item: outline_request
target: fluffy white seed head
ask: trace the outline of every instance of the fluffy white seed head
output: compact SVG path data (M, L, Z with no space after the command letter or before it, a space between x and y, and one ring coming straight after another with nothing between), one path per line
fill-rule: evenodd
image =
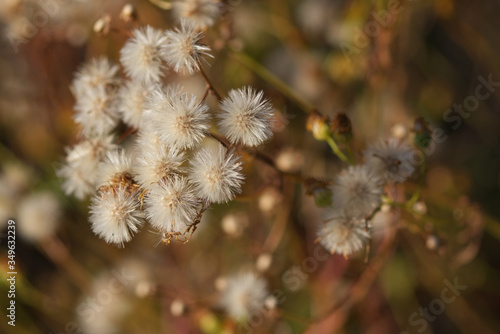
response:
M74 108L75 110L74 121L81 125L83 135L88 138L92 137L105 135L111 132L115 127L119 120L119 116L116 91L110 91L103 88L95 88L97 89L87 90L78 98Z
M133 31L133 37L128 40L120 52L120 60L124 68L127 75L135 81L144 82L150 84L155 82L159 82L161 77L165 76L165 67L163 63L165 48L167 37L164 32L156 29L150 26L144 28L140 28Z
M123 122L132 127L136 128L140 128L144 110L145 108L145 102L150 90L144 84L133 81L129 81L119 90L119 96L118 109L122 118Z
M181 166L185 158L185 154L174 148L169 148L165 145L161 145L159 146L153 146L149 148L146 147L138 153L136 166L135 167L135 178L140 185L145 189L149 189L152 185L157 183L164 179L168 179L173 177L181 172Z
M124 186L129 185L133 175L132 160L125 150L116 149L107 153L105 160L99 164L96 176L96 187L109 186Z
M238 321L244 321L254 313L264 308L265 304L265 298L269 295L266 281L255 273L250 271L243 271L226 278L226 282L225 287L220 298L219 303L229 316Z
M38 193L30 194L22 199L19 205L18 212L18 230L21 237L25 240L32 242L40 241L54 234L59 224L59 219L62 213L60 205L56 197L51 192L40 192Z
M160 138L166 144L181 149L191 148L200 143L209 130L210 122L210 115L208 111L208 106L202 102L197 101L197 97L188 93L181 93L178 88L158 88L153 91L148 99L145 117L148 119L145 121L153 134Z
M223 203L233 199L235 195L240 192L244 177L241 172L242 167L242 163L239 156L237 156L233 150L228 150L220 144L217 151L207 147L202 149L196 153L194 157L191 161L191 166L189 178L195 186L198 195L209 202Z
M249 146L257 146L272 136L271 126L274 112L271 104L263 98L263 91L258 92L248 86L240 89L231 90L228 97L223 100L220 106L221 111L218 115L219 121L219 126L221 131L231 143L240 143Z
M100 161L105 157L106 153L115 148L113 135L84 140L67 151L66 164L57 172L58 176L63 178L62 188L67 195L73 194L76 198L81 199L94 192L95 184L95 177L98 167Z
M173 2L173 12L176 18L181 19L185 19L191 22L197 30L205 30L209 27L214 25L215 22L220 15L222 3L218 0L178 0Z
M403 182L414 172L415 168L411 163L411 159L412 149L407 143L392 137L391 139L381 141L370 147L364 152L365 162L368 166L382 175L387 181L396 182Z
M175 177L168 180L163 180L149 191L148 191L145 203L147 216L152 226L164 233L184 233L189 225L193 224L195 218L197 214L197 208L198 202L196 196L186 178L182 177Z
M348 167L337 176L333 189L333 204L335 207L342 208L346 214L361 218L369 215L381 202L381 198L383 194L383 181L381 177L367 166L361 165Z
M90 221L93 232L108 243L112 243L123 246L123 243L130 241L142 223L137 193L128 191L124 188L120 187L107 191L98 193L93 197L90 207Z
M100 90L104 89L105 90L113 89L119 85L120 81L118 74L119 67L104 57L95 58L83 65L83 67L77 71L73 80L72 87L72 91L76 99L79 100L88 93L88 91L97 89Z
M192 74L199 71L199 63L203 56L210 56L210 47L198 44L203 37L203 34L195 29L197 28L192 21L181 20L181 27L167 31L168 41L165 50L165 59L169 65L173 68L175 72L182 74Z
M320 227L318 232L318 236L320 244L333 254L334 253L342 254L346 257L358 251L364 247L368 238L371 237L365 228L365 224L360 220L346 216L341 210L329 210L323 223Z

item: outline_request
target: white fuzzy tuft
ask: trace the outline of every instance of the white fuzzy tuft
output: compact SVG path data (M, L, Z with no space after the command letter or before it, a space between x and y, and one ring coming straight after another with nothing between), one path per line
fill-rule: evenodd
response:
M387 140L381 141L374 145L369 147L364 153L365 163L381 175L388 181L395 182L403 182L413 173L415 169L410 160L412 152L411 148L407 143L397 139L392 138Z
M242 163L239 156L237 156L233 150L228 150L223 146L219 144L219 149L215 151L209 148L204 148L195 154L195 156L191 163L190 179L194 184L199 196L211 202L223 203L233 199L235 195L240 192L244 177L241 173Z
M222 112L218 114L220 130L228 139L232 143L241 143L248 146L257 146L272 136L271 126L274 112L271 104L263 98L263 91L257 92L248 86L244 88L230 91L227 98L222 101L220 108Z
M243 321L245 320L254 313L264 308L266 298L269 294L266 281L253 272L249 271L243 271L227 278L226 281L225 287L220 298L219 303L229 316L238 321Z
M167 41L167 37L164 32L156 29L150 26L144 28L140 28L133 31L133 37L129 39L120 52L120 60L124 68L127 75L135 81L143 82L149 84L157 82L165 75L165 67L162 62L164 58L165 46Z
M164 179L168 179L181 172L181 166L185 158L185 154L174 148L169 148L164 145L159 145L157 146L145 147L142 151L138 153L137 162L135 169L136 179L139 184L145 189L149 189L154 184L159 182Z
M179 233L183 234L187 230L188 226L192 224L197 214L197 199L193 191L186 178L177 176L169 180L162 180L158 185L154 187L147 193L146 202L146 213L152 226L164 233Z
M329 210L327 213L327 219L325 219L318 232L318 236L320 244L333 254L334 253L342 254L346 257L362 249L365 245L370 236L365 227L365 224L360 220L346 216L341 210Z
M96 194L91 201L90 210L91 215L89 219L91 223L93 232L108 243L114 243L123 247L123 243L131 240L134 233L138 232L138 227L142 224L141 215L139 208L139 202L137 198L137 193L130 193L121 187L112 190Z
M91 139L85 140L79 143L72 148L67 150L66 164L57 172L58 176L64 179L62 187L67 195L73 194L76 198L81 199L95 191L95 175L100 161L105 157L106 153L115 148L113 135L105 137L99 137L95 139Z
M361 218L369 215L381 202L381 198L383 194L383 180L379 175L366 166L360 165L349 167L338 175L333 189L333 205L344 210L346 214Z
M211 56L209 47L198 44L204 35L198 31L192 21L188 21L181 19L181 27L174 30L167 31L168 41L165 50L165 58L168 64L173 68L175 72L182 74L192 74L199 71L199 62L203 56Z
M180 88L162 88L158 87L152 92L147 104L147 108L145 116L147 125L150 129L152 133L158 137L168 145L181 149L191 148L200 143L209 130L210 115L206 104L197 101L197 97L188 93L181 93Z
M218 0L178 0L173 2L173 14L179 19L185 19L191 22L197 30L204 30L211 26L213 26L215 22L220 15L222 3Z

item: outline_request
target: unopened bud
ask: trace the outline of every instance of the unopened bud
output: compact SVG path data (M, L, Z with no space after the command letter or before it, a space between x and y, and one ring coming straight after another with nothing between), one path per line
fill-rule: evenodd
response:
M138 17L138 14L136 10L132 4L126 4L122 9L122 10L120 14L120 19L127 23L137 21Z
M312 132L313 136L318 140L322 140L322 141L326 140L332 136L328 122L328 119L324 116L318 113L313 111L308 118L307 123L307 129Z
M171 303L170 308L170 310L173 316L178 317L183 315L186 311L186 306L183 301L179 300L181 299L176 299Z
M109 33L111 21L111 17L108 15L104 15L95 22L93 28L95 33L102 35L105 35Z
M430 143L432 138L431 135L431 131L430 131L428 122L422 117L419 117L415 120L413 128L415 135L414 141L415 145L423 149L427 148L428 147Z
M268 270L272 263L272 255L268 253L262 253L264 254L260 254L256 261L256 269L261 272L266 272L264 271Z

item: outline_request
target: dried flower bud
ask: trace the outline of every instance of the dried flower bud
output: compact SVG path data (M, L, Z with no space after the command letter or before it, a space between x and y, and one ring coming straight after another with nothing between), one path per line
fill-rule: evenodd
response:
M349 118L345 113L341 112L338 112L334 117L332 121L330 126L331 132L335 133L339 139L346 142L351 140L352 138L352 127L351 122Z

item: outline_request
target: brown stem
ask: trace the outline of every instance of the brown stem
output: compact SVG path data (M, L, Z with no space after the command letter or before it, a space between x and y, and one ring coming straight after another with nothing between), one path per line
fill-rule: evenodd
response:
M220 101L223 99L216 89L207 75L204 71L201 63L199 59L197 59L197 62L200 73L209 87L210 92Z

